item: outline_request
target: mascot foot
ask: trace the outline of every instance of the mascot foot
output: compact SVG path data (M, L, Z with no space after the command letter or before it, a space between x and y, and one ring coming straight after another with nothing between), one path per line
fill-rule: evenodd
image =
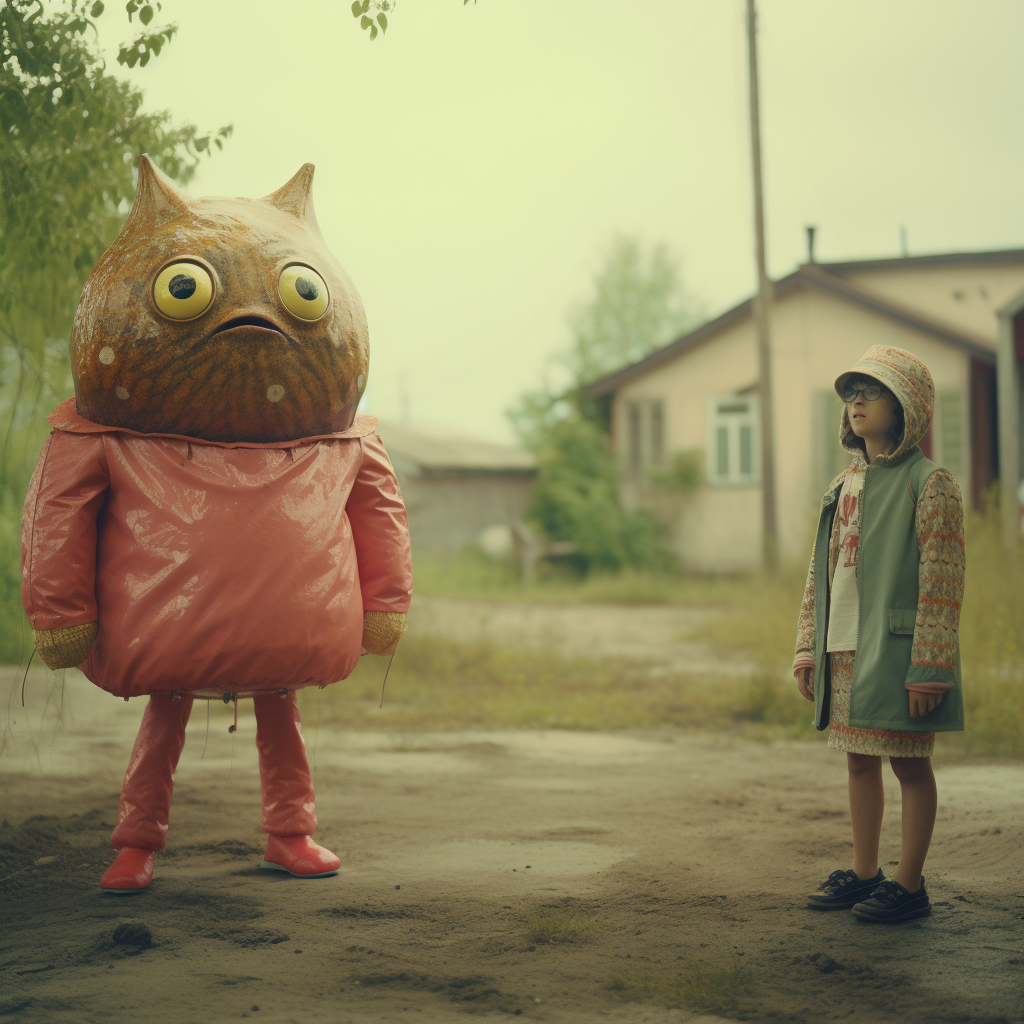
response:
M318 878L336 875L340 866L340 859L328 850L314 843L310 836L278 836L269 834L266 852L260 865L261 869L285 871L295 877Z
M148 888L152 881L154 858L153 851L133 848L125 848L120 851L112 865L105 871L99 884L103 890L112 894L135 894Z

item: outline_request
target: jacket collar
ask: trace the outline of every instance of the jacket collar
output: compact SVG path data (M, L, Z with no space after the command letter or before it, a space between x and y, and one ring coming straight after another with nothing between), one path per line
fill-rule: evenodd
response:
M115 427L95 423L79 415L73 396L57 407L47 418L47 422L56 429L75 434L117 433L149 439L161 438L182 441L197 445L207 445L224 448L283 449L301 447L321 440L358 438L374 433L377 426L377 418L369 416L358 416L351 427L345 431L271 443L239 442L221 442L170 433L145 433L122 427Z

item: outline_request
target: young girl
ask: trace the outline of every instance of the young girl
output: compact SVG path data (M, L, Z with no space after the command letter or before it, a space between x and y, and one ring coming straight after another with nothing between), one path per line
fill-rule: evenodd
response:
M958 631L965 567L962 501L954 477L925 458L918 445L931 423L934 389L928 368L907 350L873 345L852 370L838 376L834 387L845 402L839 440L855 460L829 487L824 497L799 621L794 671L801 695L815 703L815 723L818 730L829 729L829 747L847 752L854 853L853 870L836 870L808 900L814 908L851 907L857 916L874 921L896 921L928 914L930 906L921 874L936 814L936 788L930 762L936 731L963 730ZM879 868L879 841L884 803L881 757L888 757L902 790L902 843L899 863L891 880Z

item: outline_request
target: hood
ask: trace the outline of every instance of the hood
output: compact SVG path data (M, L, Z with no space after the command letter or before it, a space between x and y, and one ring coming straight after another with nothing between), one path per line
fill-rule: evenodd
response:
M934 387L931 375L926 365L909 351L891 346L878 345L870 347L853 368L839 375L835 382L835 390L840 397L848 379L853 376L865 376L877 380L893 392L902 407L905 424L904 432L891 454L877 458L889 464L900 462L915 450L931 424L934 405ZM855 455L864 455L864 441L853 432L845 403L841 418L840 441L844 449Z

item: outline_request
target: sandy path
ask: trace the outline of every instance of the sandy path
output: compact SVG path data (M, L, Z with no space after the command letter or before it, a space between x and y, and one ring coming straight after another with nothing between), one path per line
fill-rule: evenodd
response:
M0 790L0 887L5 925L0 943L0 1016L19 1022L217 1022L242 1019L308 1024L462 1020L465 1015L556 1022L715 1020L653 1004L623 1004L607 986L616 976L659 978L740 967L748 985L726 1017L771 1022L1021 1022L1024 955L1024 765L938 765L941 810L927 875L935 911L928 919L890 928L860 924L847 913L820 914L803 908L799 895L848 858L844 765L820 744L763 745L706 735L533 732L392 735L319 731L315 737L320 840L343 856L341 876L305 883L259 871L258 788L251 709L243 704L233 752L227 708L215 706L204 759L205 707L197 705L178 776L169 850L158 858L156 881L148 893L124 899L102 895L95 884L112 855L106 843L142 702L119 703L69 671L63 721L55 730L46 673L30 676L28 710L13 702ZM529 915L573 913L595 923L588 942L543 945L527 938ZM110 941L117 923L141 919L152 932L153 947L142 951ZM888 857L898 849L898 821L890 812L882 842ZM886 784L891 812L899 805L892 777Z
M701 628L718 617L718 610L680 607L633 607L590 605L545 605L508 602L485 602L417 595L409 617L409 631L449 636L462 642L484 640L515 649L522 647L553 650L568 655L626 658L649 665L653 673L675 672L717 675L748 674L755 667L741 659L717 653L699 639Z

